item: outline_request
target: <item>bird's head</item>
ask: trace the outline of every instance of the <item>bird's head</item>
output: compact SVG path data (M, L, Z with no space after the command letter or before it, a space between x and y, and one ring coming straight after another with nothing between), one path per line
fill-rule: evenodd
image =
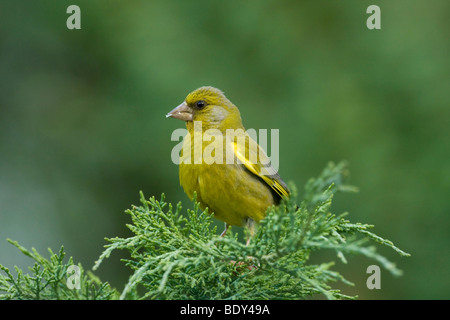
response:
M239 111L237 107L227 99L222 91L216 88L208 86L201 87L188 94L185 101L168 113L166 117L170 117L182 120L187 122L188 127L191 125L190 122L197 121L202 121L202 125L204 129L208 129L215 128L221 130L242 128L242 123Z

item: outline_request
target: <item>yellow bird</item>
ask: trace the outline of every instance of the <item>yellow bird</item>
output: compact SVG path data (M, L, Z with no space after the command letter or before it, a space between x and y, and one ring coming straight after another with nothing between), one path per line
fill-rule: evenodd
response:
M225 229L220 236L225 235L230 225L241 226L245 225L254 233L254 222L258 222L265 217L266 210L270 206L279 204L282 197L288 197L290 192L286 184L272 166L268 157L263 150L245 131L238 108L217 88L206 86L198 89L188 94L184 102L168 113L167 116L185 121L188 132L183 141L183 149L180 156L179 174L180 184L191 200L195 193L202 209L209 208L209 212L214 213L214 217L225 222Z

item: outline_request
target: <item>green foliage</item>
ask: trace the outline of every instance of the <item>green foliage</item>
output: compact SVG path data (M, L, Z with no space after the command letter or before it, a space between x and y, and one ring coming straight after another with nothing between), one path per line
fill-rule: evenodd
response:
M74 265L72 257L64 263L65 253L62 247L58 253L54 253L49 249L50 259L46 259L34 249L30 251L10 240L21 252L35 261L28 275L16 267L16 278L8 268L0 265L0 299L68 299L72 300L97 299L102 300L121 299L299 299L311 297L316 294L321 294L329 299L352 298L331 287L330 283L338 281L353 285L332 268L334 262L314 264L309 261L312 252L327 249L335 251L341 262L347 263L346 254L358 254L373 259L397 277L401 272L394 264L376 252L375 247L367 245L368 240L392 248L402 256L410 256L389 242L368 230L374 226L358 223L352 223L344 218L346 213L336 215L330 211L334 194L339 191L355 191L356 189L344 183L347 172L345 162L338 165L330 163L318 178L309 180L306 185L304 199L298 207L295 187L291 186L293 193L291 198L282 202L280 206L268 208L266 219L262 220L248 245L239 239L238 233L229 232L226 237L217 236L217 227L212 227L213 217L206 211L201 211L195 200L193 209L184 214L180 202L174 209L170 203L165 202L164 194L159 202L153 197L147 201L141 191L141 206L133 206L127 212L133 222L127 226L135 234L128 238L107 239L110 243L94 266L94 270L115 250L127 250L131 257L124 262L135 271L120 294L107 283L103 283L90 272L86 273L78 264L80 289L70 288L71 275L70 267Z
M9 269L0 264L0 268L6 275L0 274L0 300L18 299L23 300L107 300L117 297L117 291L111 288L108 283L103 283L91 273L86 274L81 265L77 265L79 272L79 289L70 289L67 284L73 274L68 267L74 266L72 256L64 263L65 253L62 246L58 253L53 253L49 248L50 259L45 258L37 252L34 248L30 251L21 246L16 241L7 240L12 244L18 248L21 252L35 261L34 266L29 268L30 274L25 273L17 267L15 269L17 276L15 277Z
M341 261L346 263L346 254L358 254L373 259L397 277L401 272L394 264L376 252L375 247L366 244L370 241L390 247L403 256L409 256L390 242L369 231L373 226L359 223L352 223L344 218L347 214L336 215L330 211L334 194L339 191L355 191L354 187L343 184L348 171L344 162L338 165L330 163L318 179L311 179L306 186L304 200L297 207L295 186L291 186L294 195L279 206L268 208L267 216L260 224L248 247L240 240L236 233L229 232L226 237L218 237L216 227L212 227L212 216L206 211L202 212L194 199L194 210L187 210L187 215L183 215L181 202L175 208L162 197L158 202L153 196L147 201L141 192L141 206L134 206L127 211L133 223L127 226L135 235L131 237L107 239L110 243L95 265L94 270L115 250L128 250L131 257L124 262L134 271L121 295L121 299L137 298L164 299L295 299L311 297L316 294L322 294L329 299L352 298L331 287L330 282L340 281L352 285L342 275L331 269L333 262L316 265L309 262L310 254L315 251L328 249L334 250Z

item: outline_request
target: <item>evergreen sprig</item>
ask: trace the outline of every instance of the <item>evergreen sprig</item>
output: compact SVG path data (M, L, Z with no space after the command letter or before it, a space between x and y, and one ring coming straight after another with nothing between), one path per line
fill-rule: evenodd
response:
M134 233L131 237L106 239L109 243L95 264L94 271L115 250L127 250L130 257L123 261L134 271L121 293L114 289L106 282L102 282L90 272L85 272L80 264L76 265L78 269L77 280L80 287L74 288L70 268L74 266L72 258L66 259L63 247L55 254L49 248L50 258L46 259L34 249L29 251L14 241L8 240L24 254L34 260L34 266L26 273L15 267L16 276L7 268L0 264L0 299L63 299L74 300L97 299L102 300L119 299L304 299L319 294L329 299L356 298L344 294L330 285L337 281L353 285L340 274L333 270L334 261L320 264L310 263L310 253L321 250L333 250L340 261L347 263L346 256L356 254L373 259L397 277L402 272L390 261L376 251L376 245L388 246L402 256L410 256L391 242L370 231L372 225L351 222L346 219L347 213L337 214L332 212L332 201L335 194L341 191L357 191L354 187L344 184L348 173L346 163L336 164L330 163L318 178L310 179L306 185L303 200L298 204L295 186L291 186L292 196L276 207L269 208L266 216L258 226L248 245L240 239L238 233L229 232L226 237L220 237L209 213L200 209L197 201L193 199L193 208L184 212L180 202L175 208L165 201L164 193L159 201L152 197L147 200L141 191L140 198L142 204L125 211L131 218L131 223L126 226Z
M64 249L62 246L58 253L54 253L49 248L50 259L47 259L38 253L34 248L30 251L20 245L16 241L8 240L8 242L17 247L21 252L35 261L34 266L29 268L30 273L26 273L17 267L15 267L16 277L9 269L0 264L0 269L4 274L0 273L0 300L106 300L113 299L118 297L118 292L110 287L108 283L103 283L90 272L86 273L80 264L75 265L72 258L66 259Z
M356 191L354 187L344 184L348 173L346 163L336 164L330 163L318 178L312 179L306 184L304 200L297 207L295 186L290 186L294 194L279 206L268 209L266 218L262 220L248 246L238 239L238 234L230 232L226 237L218 236L210 214L201 210L194 198L194 208L184 215L180 202L175 208L162 197L159 201L152 197L147 201L141 191L141 206L134 206L127 212L133 222L127 226L135 235L131 237L107 239L110 243L95 265L94 270L115 250L128 250L131 257L124 262L134 271L119 298L182 299L299 299L321 294L330 299L352 298L331 287L330 282L340 281L353 285L332 268L334 261L317 265L309 263L310 252L327 249L334 250L341 261L347 263L347 254L359 254L375 260L397 277L401 272L392 262L376 252L375 246L366 244L370 241L392 248L402 256L409 256L390 242L369 231L372 225L351 222L345 219L346 213L336 215L330 211L334 194L339 191Z

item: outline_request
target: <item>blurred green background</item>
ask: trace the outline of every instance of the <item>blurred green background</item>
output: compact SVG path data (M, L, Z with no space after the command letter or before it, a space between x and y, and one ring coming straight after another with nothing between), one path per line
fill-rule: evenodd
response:
M347 1L124 1L24 1L3 0L0 4L0 263L10 268L16 265L26 269L32 262L5 241L10 238L44 253L49 246L56 251L61 246L88 270L103 250L104 237L126 236L128 219L123 211L139 201L139 189L147 196L165 194L170 202L190 203L178 183L178 167L171 162L171 150L177 143L170 140L173 129L185 127L181 121L165 118L165 114L182 101L188 92L202 85L211 85L222 89L239 108L246 128L278 128L280 132L280 175L296 184L301 195L304 184L310 177L318 175L328 161L349 160L352 184L360 188L360 193L338 195L335 204L335 212L350 211L350 221L375 224L374 231L413 255L403 259L391 250L380 250L404 271L404 276L396 279L382 269L380 290L366 289L366 269L373 261L351 257L347 266L337 261L337 267L356 287L341 286L346 294L358 294L361 299L450 299L450 160L449 140L450 114L450 4L449 0ZM122 291L129 273L116 253L95 273ZM368 30L366 7L375 3L381 7L381 30ZM72 3L81 7L81 30L68 30L66 9Z

